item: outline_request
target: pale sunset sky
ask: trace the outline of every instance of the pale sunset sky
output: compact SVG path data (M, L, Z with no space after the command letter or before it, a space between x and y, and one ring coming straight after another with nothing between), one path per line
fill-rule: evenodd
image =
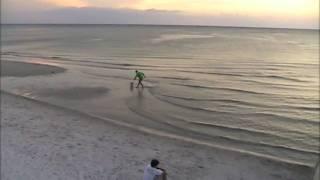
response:
M161 24L194 25L242 26L265 27L302 28L319 28L319 0L27 0L2 0L2 15L1 17L2 23L43 23L47 24L54 23L97 24Z

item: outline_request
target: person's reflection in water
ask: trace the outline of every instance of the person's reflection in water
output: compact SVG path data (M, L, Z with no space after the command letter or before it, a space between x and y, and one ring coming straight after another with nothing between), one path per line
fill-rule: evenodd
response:
M141 100L143 99L143 90L145 89L138 89L138 99Z
M132 92L134 88L134 82L130 82L130 91Z

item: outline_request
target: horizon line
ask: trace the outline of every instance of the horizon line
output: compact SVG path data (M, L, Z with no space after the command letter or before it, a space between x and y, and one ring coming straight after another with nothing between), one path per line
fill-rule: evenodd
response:
M98 23L100 24L94 23L69 23L0 23L0 27L2 25L97 25L124 26L172 26L191 27L206 27L225 28L243 28L262 29L274 29L293 30L320 30L320 28L304 28L284 27L272 27L254 26L236 26L216 25L201 25L181 24L142 24L136 23L138 24L132 23L133 24L117 23L109 23L111 24L105 23Z

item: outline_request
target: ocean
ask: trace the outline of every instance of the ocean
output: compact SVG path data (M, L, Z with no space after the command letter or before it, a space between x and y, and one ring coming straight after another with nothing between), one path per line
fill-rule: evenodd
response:
M2 80L2 90L94 116L107 119L109 118L139 127L171 134L183 138L190 138L197 141L262 157L270 157L275 159L313 166L319 161L320 148L319 117L319 30L311 30L215 27L179 26L115 25L2 25L1 45L1 60L29 62L57 65L68 69L66 73L49 76L19 77L7 77ZM144 89L129 88L136 70L143 71L146 76Z

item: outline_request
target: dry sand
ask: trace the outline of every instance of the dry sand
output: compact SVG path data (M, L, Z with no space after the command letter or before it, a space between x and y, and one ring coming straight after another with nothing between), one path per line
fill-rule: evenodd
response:
M40 179L53 180L57 179L78 180L84 179L97 180L141 180L144 166L153 158L159 159L163 168L167 169L169 180L283 180L311 180L313 175L313 169L305 166L299 166L284 162L280 162L231 151L198 145L191 143L162 137L145 133L108 122L98 118L91 117L79 112L73 111L46 103L14 95L1 91L1 179L6 180L36 180ZM6 73L1 75L11 76L42 75L51 73L52 71L61 72L65 71L55 67L44 66L46 73L42 70L37 71L33 68L41 66L28 65L21 67L22 63L6 63ZM23 69L25 73L16 70Z

